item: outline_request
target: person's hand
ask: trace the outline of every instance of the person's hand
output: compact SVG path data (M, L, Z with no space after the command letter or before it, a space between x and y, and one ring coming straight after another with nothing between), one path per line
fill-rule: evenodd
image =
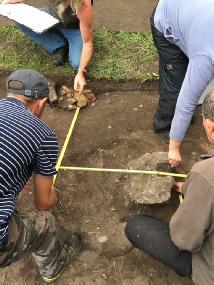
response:
M32 177L29 178L29 179L21 190L20 193L25 194L23 195L28 195L30 190L31 190L32 182Z
M74 88L77 92L81 93L83 91L86 84L86 82L84 74L85 70L84 72L78 72L76 76L75 75L74 84Z
M181 157L179 149L175 148L176 149L169 149L168 156L168 161L172 168L173 167L174 167L178 165L181 161Z
M180 151L179 152L181 142L177 141L174 140L170 138L169 148L168 157L168 161L171 166L171 167L175 167L176 166L181 162L181 158Z
M184 183L185 182L175 182L175 186L177 187L176 189L176 193L177 192L182 194L182 187Z

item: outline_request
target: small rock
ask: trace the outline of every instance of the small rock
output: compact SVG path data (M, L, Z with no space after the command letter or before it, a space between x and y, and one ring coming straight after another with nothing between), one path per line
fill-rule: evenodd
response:
M71 104L67 106L67 110L70 111L76 110L77 109L76 105L73 105Z
M88 100L84 95L83 93L74 93L74 97L77 101L77 106L81 108L87 106L88 104Z
M65 96L68 92L66 91L62 88L60 88L59 93L59 97L61 97Z
M63 92L64 91L65 94L70 93L70 89L66 86L64 84L61 88Z
M106 242L108 238L106 237L108 236L102 236L98 238L98 240L101 244L102 243Z
M96 101L96 97L95 97L94 93L90 92L88 93L86 93L84 94L89 101L91 102L95 102Z
M58 100L55 88L56 87L54 82L50 81L48 83L50 93L49 94L49 98L48 98L50 102L51 103L56 102Z

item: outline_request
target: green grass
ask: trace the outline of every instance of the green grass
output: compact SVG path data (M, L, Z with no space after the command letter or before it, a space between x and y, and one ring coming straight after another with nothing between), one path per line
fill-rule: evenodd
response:
M117 81L121 79L124 80L133 80L138 79L142 81L156 77L158 77L157 70L157 64L153 64L157 61L157 52L152 39L151 33L113 32L103 28L94 31L94 53L90 64L87 69L87 76L97 79L112 79ZM0 26L0 39L0 68L8 68L15 69L28 67L44 73L48 73L64 75L73 75L74 71L68 61L66 63L63 67L54 67L52 60L52 56L41 47L26 36L15 27Z

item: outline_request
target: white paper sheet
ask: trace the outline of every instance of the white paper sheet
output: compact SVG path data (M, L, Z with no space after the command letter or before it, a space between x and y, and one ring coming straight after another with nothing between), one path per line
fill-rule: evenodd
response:
M0 15L4 16L21 24L25 26L38 33L41 33L57 24L59 21L55 18L47 13L40 10L32 6L28 5L24 3L17 3L13 4L0 4Z

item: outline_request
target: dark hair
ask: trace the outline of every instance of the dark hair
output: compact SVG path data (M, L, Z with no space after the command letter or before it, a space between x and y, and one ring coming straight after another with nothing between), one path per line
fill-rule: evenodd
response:
M206 96L203 102L202 107L202 115L203 115L205 119L209 119L214 122L214 90L211 90Z

